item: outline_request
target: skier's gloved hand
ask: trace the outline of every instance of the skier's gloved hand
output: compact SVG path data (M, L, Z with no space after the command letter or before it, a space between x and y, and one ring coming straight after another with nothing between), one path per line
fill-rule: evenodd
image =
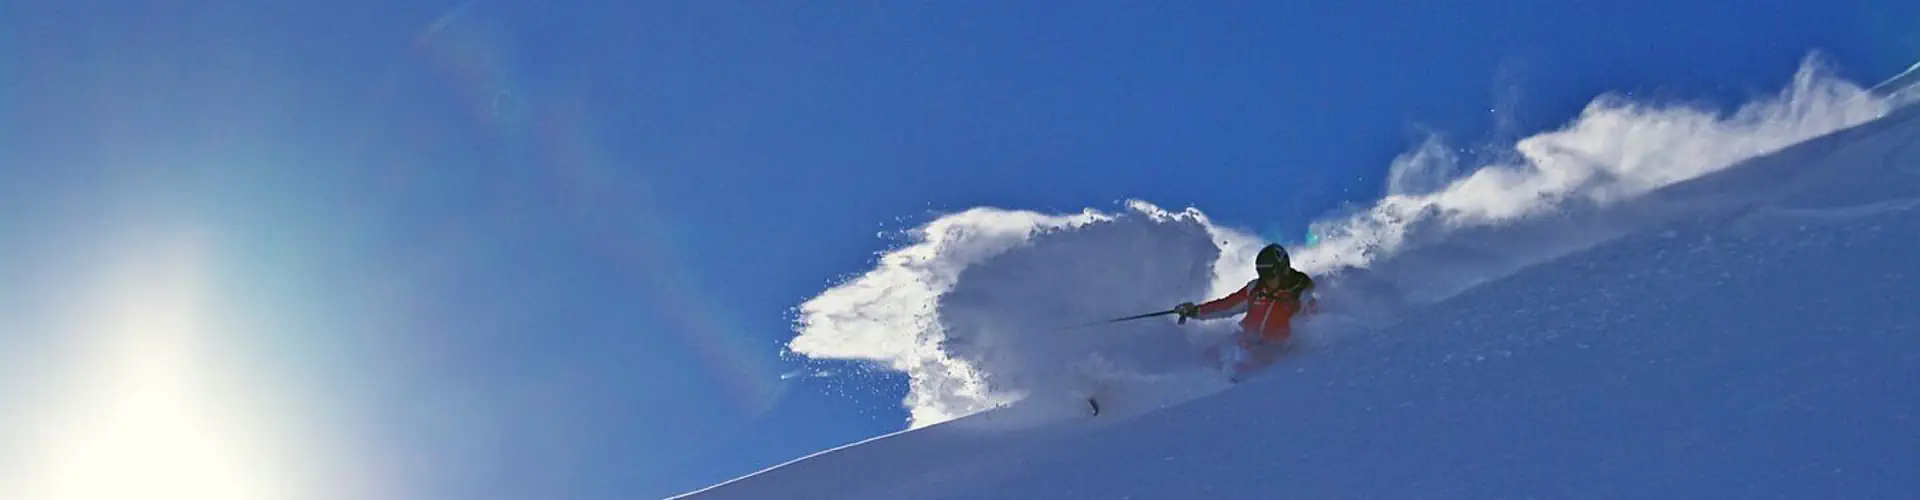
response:
M1183 318L1195 317L1198 313L1198 307L1194 304L1190 302L1185 302L1174 307L1174 311Z

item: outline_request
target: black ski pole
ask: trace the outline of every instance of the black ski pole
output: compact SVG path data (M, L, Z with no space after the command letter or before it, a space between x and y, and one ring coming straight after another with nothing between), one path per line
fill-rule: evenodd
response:
M1178 308L1169 310L1130 316L1080 324L1060 328L1057 330L1068 330L1100 325L1110 324L1123 322L1175 314L1179 312ZM1179 323L1184 324L1186 317L1182 316L1179 320Z

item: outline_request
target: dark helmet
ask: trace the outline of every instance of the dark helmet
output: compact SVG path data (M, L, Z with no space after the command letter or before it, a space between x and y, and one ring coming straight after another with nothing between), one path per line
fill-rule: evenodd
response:
M1255 259L1256 268L1262 278L1276 275L1290 268L1290 261L1286 251L1280 244L1269 244L1260 250Z

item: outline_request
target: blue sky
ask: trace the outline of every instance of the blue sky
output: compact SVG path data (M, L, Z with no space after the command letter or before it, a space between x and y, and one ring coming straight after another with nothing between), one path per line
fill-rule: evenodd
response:
M878 236L947 212L983 205L1066 213L1137 198L1170 207L1198 206L1217 221L1296 241L1309 221L1340 205L1378 197L1389 161L1433 131L1470 146L1559 126L1601 91L1732 105L1779 88L1810 51L1822 51L1845 77L1868 82L1907 68L1920 54L1920 6L1899 2L1568 2L1528 5L1361 2L1173 6L1156 3L838 4L395 2L13 2L0 9L0 152L0 255L7 330L45 333L67 289L111 254L143 251L143 235L184 230L205 242L213 300L278 386L312 401L424 491L443 498L540 493L571 498L653 497L687 490L904 426L899 379L877 374L782 380L780 374L817 366L779 357L792 334L790 308L869 266L874 254L899 242ZM0 347L46 341L27 333L0 337Z

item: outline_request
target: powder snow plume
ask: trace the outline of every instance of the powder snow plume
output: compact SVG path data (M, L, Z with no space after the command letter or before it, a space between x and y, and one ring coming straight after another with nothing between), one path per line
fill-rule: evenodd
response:
M874 268L801 304L791 351L811 358L870 361L909 375L910 427L932 425L1038 395L1085 392L1121 379L1175 378L1206 371L1197 353L1228 333L1229 321L1179 327L1164 321L1143 321L1082 330L1054 331L1064 322L1163 310L1173 304L1219 296L1252 278L1251 253L1265 243L1251 233L1215 224L1196 208L1174 213L1137 200L1116 214L1092 210L1064 216L983 207L943 216L909 232L913 242L883 254ZM1787 146L1883 116L1899 103L1908 87L1867 89L1834 77L1818 59L1809 57L1784 90L1727 112L1681 104L1650 105L1611 95L1600 96L1566 126L1492 148L1498 161L1470 162L1437 138L1428 140L1390 164L1388 192L1373 204L1324 217L1312 225L1315 244L1294 249L1296 266L1322 279L1322 301L1338 315L1374 322L1390 321L1400 310L1444 299L1461 290L1657 222L1643 214L1609 214L1610 206ZM1195 382L1180 391L1152 396L1164 402L1205 393L1213 386ZM1301 340L1319 343L1326 334L1305 327Z
M943 217L912 231L918 242L883 255L875 269L800 305L800 335L789 344L792 351L809 357L874 361L911 376L907 405L917 428L1013 402L1033 393L1086 390L1089 375L1118 366L1133 374L1187 370L1199 367L1192 353L1202 329L1179 330L1163 322L1139 322L1108 327L1061 330L1065 319L1104 318L1161 310L1217 290L1211 270L1216 260L1238 257L1231 249L1254 243L1254 237L1214 227L1197 211L1170 212L1140 201L1117 213L1088 212L1059 216L982 207Z
M1671 184L1709 174L1744 160L1886 115L1897 105L1887 91L1875 92L1833 76L1818 57L1808 57L1784 89L1725 114L1702 106L1641 104L1617 95L1604 95L1591 102L1575 120L1563 128L1534 135L1498 149L1497 161L1467 165L1442 142L1433 138L1397 159L1390 167L1391 190L1370 207L1319 220L1311 228L1319 243L1296 253L1295 263L1312 274L1352 276L1341 284L1368 303L1352 305L1379 317L1399 308L1444 299L1468 287L1680 214L1612 213L1609 208Z

